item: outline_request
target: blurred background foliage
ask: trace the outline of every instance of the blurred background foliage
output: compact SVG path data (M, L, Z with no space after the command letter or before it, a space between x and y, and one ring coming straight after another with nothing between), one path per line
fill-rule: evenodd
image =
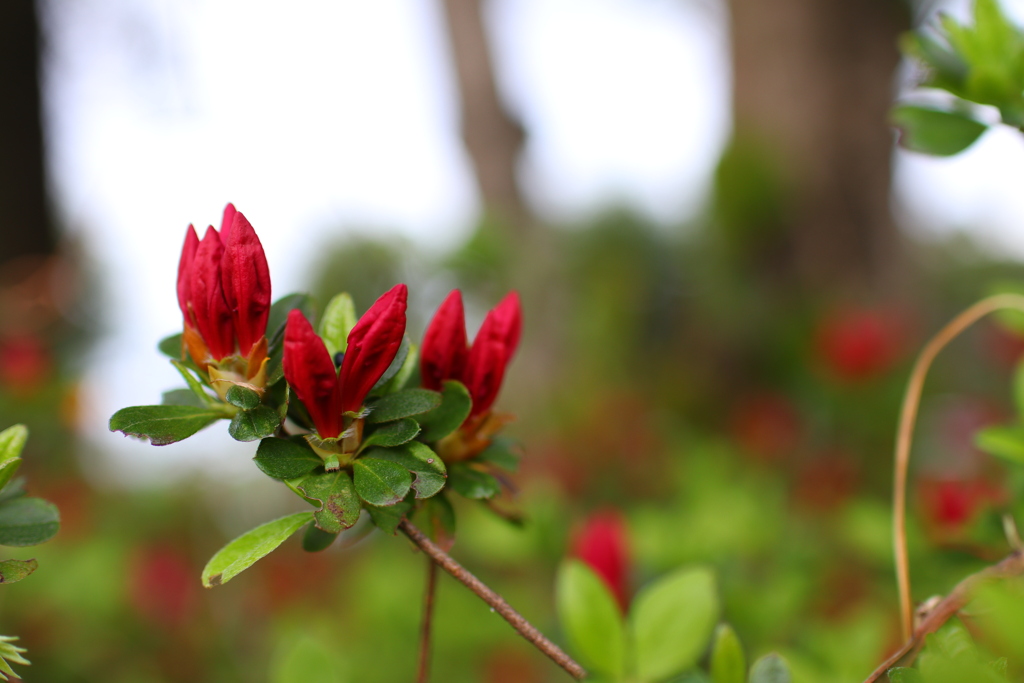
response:
M773 649L785 653L799 682L860 681L900 642L890 533L891 451L902 388L917 348L960 308L1024 276L1022 264L978 251L965 238L924 243L898 231L889 209L892 135L885 125L900 32L910 28L911 8L896 0L828 4L815 0L732 0L735 134L715 171L707 212L686 224L661 226L625 206L559 226L535 216L515 181L524 128L503 107L491 70L467 67L488 62L477 0L446 1L467 151L486 210L469 240L446 253L423 256L409 244L343 226L310 267L308 287L323 302L338 290L351 292L360 311L395 281L411 286L410 332L418 340L431 313L452 286L465 290L471 334L485 312L511 287L522 292L526 319L524 343L499 401L520 419L511 429L527 451L515 492L495 506L522 514L524 525L511 525L488 509L464 505L454 555L556 640L563 640L554 613L553 578L585 516L612 507L626 516L632 551L632 588L681 565L709 565L718 576L724 613L753 658ZM385 682L409 679L414 671L425 561L405 541L360 534L320 555L305 554L294 539L227 586L204 592L198 574L210 555L243 526L232 506L265 518L289 505L247 482L203 478L175 486L124 491L82 472L76 439L80 359L101 328L102 275L91 275L86 249L60 246L43 202L16 212L42 192L42 174L10 172L41 153L41 138L21 135L27 124L0 120L9 151L0 156L4 245L26 230L42 239L0 260L0 427L25 421L34 433L24 457L32 492L59 504L64 526L54 542L15 557L38 557L41 567L29 580L0 594L0 624L30 649L28 680L61 682ZM944 353L928 383L913 465L911 547L916 600L948 591L960 578L1007 553L1000 515L1024 513L1024 473L981 454L972 444L975 430L1011 418L1010 378L1024 348L1021 333L986 321ZM565 677L463 588L442 576L437 603L434 681L558 681ZM36 70L34 42L4 60L6 103L29 105L37 90L14 90L12 73ZM31 1L19 0L2 9L4 35L36 35ZM1009 672L1021 681L1023 660L1015 660Z

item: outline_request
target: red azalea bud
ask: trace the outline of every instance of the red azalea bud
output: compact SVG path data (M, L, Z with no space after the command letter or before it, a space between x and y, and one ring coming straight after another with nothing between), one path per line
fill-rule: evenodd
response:
M294 309L289 313L286 327L284 344L283 367L285 378L308 411L321 438L331 438L339 436L343 430L343 421L341 405L341 389L335 366L325 345L300 310Z
M243 356L248 356L253 346L265 335L271 300L271 286L268 266L262 246L249 221L230 204L225 211L225 221L228 220L230 210L233 226L226 236L221 234L225 246L221 270L222 285L226 302L233 315L234 330L237 338L239 353Z
M195 320L195 325L214 359L219 360L235 353L235 341L233 331L231 310L226 302L222 286L221 267L224 248L219 235L211 225L198 247L191 264L188 302Z
M235 216L238 213L233 203L228 203L225 207L222 217L222 221L220 231L220 235L222 241L226 246L233 231Z
M421 351L421 367L422 383L425 388L437 391L441 389L443 380L461 377L468 355L468 344L464 319L464 309L460 291L456 289L451 291L435 314L424 335Z
M340 380L342 392L341 412L358 412L367 394L387 369L396 356L405 332L407 299L407 286L399 283L379 298L359 320L348 335L347 346L340 373Z
M578 535L574 544L573 554L589 566L606 584L616 598L623 612L628 608L628 589L629 555L626 525L621 515L616 510L606 510L591 515L586 522L582 532Z
M177 279L177 298L186 324L194 326L193 317L189 310L188 301L190 294L191 267L197 250L199 246L199 239L192 224L188 228L179 263Z
M518 345L521 332L521 309L518 294L513 290L486 317L469 352L463 378L473 400L472 417L488 411L493 404L501 387L506 368Z

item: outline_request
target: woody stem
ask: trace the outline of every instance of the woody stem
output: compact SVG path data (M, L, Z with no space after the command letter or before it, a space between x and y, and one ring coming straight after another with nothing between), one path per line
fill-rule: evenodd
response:
M435 563L472 591L500 615L523 637L578 681L586 677L586 671L554 643L546 637L513 608L498 594L478 579L435 544L424 534L407 520L403 520L397 527Z

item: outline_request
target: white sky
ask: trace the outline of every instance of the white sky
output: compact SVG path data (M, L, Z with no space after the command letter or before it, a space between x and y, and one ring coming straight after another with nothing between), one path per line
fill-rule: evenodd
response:
M298 289L319 241L346 225L404 234L425 250L438 251L467 235L477 207L473 182L459 141L447 47L437 0L296 0L287 4L241 0L49 0L50 66L47 84L51 170L62 216L86 240L106 279L112 334L101 344L87 382L90 437L129 479L161 479L182 473L181 463L213 463L232 472L256 472L248 463L252 447L234 443L221 428L174 446L154 449L106 432L103 426L117 407L158 402L161 391L181 384L173 370L155 351L156 341L181 326L174 293L176 262L187 223L218 223L223 204L231 200L250 218L266 248L277 296ZM548 217L558 220L592 212L609 202L628 202L665 222L682 219L699 211L714 163L729 131L727 17L713 0L496 0L488 16L505 93L531 132L522 172L531 197ZM898 153L896 179L900 203L912 221L935 231L982 223L991 246L1024 255L1022 172L1024 145L1017 135L1004 131L989 134L970 152L950 161Z

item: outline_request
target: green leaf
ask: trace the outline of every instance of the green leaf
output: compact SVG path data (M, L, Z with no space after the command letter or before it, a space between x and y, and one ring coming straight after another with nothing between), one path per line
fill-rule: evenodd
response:
M410 350L411 345L407 336L403 336L400 346L392 362L371 389L371 394L385 387L399 372L403 367Z
M299 308L310 322L315 318L315 306L311 297L303 293L295 293L283 297L272 304L268 317L267 332L268 344L270 348L278 346L283 342L285 324L291 310Z
M306 527L302 542L303 549L307 552L321 552L330 546L338 538L338 533L331 533L321 530L315 524L311 524Z
M434 409L441 404L441 393L425 389L410 389L389 394L370 404L369 407L371 412L367 418L368 424L376 424L385 423L404 418L422 414Z
M417 436L420 430L419 424L413 418L403 418L398 420L384 424L364 437L360 449L364 450L372 446L388 448L401 445L410 441Z
M172 359L181 360L184 354L183 349L183 333L178 333L161 339L158 344L158 350L165 355Z
M4 584L17 582L25 578L34 572L38 566L36 559L22 560L12 559L6 561L0 562L0 583Z
M733 629L727 624L720 624L716 630L710 665L711 676L713 683L746 683L746 662L742 646Z
M202 573L202 584L208 588L225 583L275 549L300 528L312 520L315 513L307 511L293 514L264 524L243 534L230 542L214 555L207 564Z
M500 483L491 475L476 469L464 463L455 463L448 470L448 482L452 489L464 497L472 499L488 499L498 495L501 491Z
M386 385L381 386L379 393L385 395L401 390L409 386L413 380L414 374L418 378L418 350L414 344L410 344L407 353L401 367ZM418 379L416 381L418 385Z
M394 505L402 501L410 489L412 482L412 476L407 468L396 463L375 458L367 458L363 457L356 460L353 465L355 489L359 496L368 503L379 507Z
M472 408L472 400L468 391L462 383L454 380L448 380L443 383L441 405L417 419L423 428L422 439L427 442L436 442L458 429L469 415Z
M959 112L944 111L913 105L903 105L894 108L891 114L891 120L901 133L899 140L900 145L912 151L939 156L950 156L963 151L973 144L989 127Z
M52 538L59 529L59 511L54 504L38 498L18 498L0 504L0 545L15 546L28 546L40 544Z
M28 431L27 427L21 424L16 424L0 432L0 462L7 462L19 458L26 442L28 437Z
M895 667L888 670L887 674L890 683L921 683L922 679L919 671L915 669L907 667Z
M368 512L374 525L390 535L395 535L399 524L411 508L413 504L409 501L403 501L396 504L384 507L376 506L368 504L364 506Z
M171 363L179 373L185 380L189 389L191 390L198 400L208 407L212 407L216 402L205 390L202 384L193 374L190 368L182 362L177 360L172 360Z
M500 436L493 439L490 445L474 459L479 462L486 462L511 472L517 471L522 454L518 445L515 441L507 437Z
M281 423L281 419L277 411L268 406L260 405L253 410L241 410L232 419L228 430L231 437L238 441L249 442L269 437L273 435Z
M456 530L456 519L454 510L446 495L442 494L426 499L422 508L426 515L431 532L431 537L443 547L447 549L454 541Z
M719 607L714 576L710 570L703 568L684 568L661 578L641 591L633 601L630 616L630 629L634 645L638 676L645 680L658 680L693 666L706 648L719 614Z
M153 445L159 446L174 443L189 437L201 429L226 416L223 412L211 409L177 405L158 405L154 406L137 406L125 408L118 411L110 418L109 431L120 431L127 435L150 439Z
M321 506L314 516L314 520L317 527L325 532L335 534L354 525L360 516L361 506L351 479L346 471L338 470L333 472L320 472L308 475L298 482L293 482L296 489L308 500Z
M358 320L352 298L348 293L340 293L331 299L326 308L319 324L319 335L323 340L332 359L338 353L347 351L347 339L348 335Z
M161 398L161 405L178 405L191 406L201 408L207 408L209 404L195 395L193 391L189 389L174 389L162 393Z
M233 384L226 393L225 397L227 402L243 410L253 410L261 404L261 397L258 392L250 388L236 384Z
M1019 419L1024 420L1024 358L1016 365L1013 381L1013 398L1017 413Z
M996 426L984 428L975 434L975 443L978 448L990 454L1018 463L1024 463L1024 425L1016 425L1012 426Z
M260 470L272 478L280 480L297 479L311 472L323 464L322 459L306 445L304 440L297 436L295 440L271 437L262 440L253 459Z
M3 491L4 487L13 479L15 474L21 466L21 458L16 458L0 463L0 491Z
M781 656L775 653L771 653L758 659L752 666L749 679L750 683L791 683L791 674L787 663Z
M621 612L614 598L604 582L585 564L577 560L568 560L559 569L556 587L556 606L561 624L575 652L591 672L618 680L624 677L626 642Z
M19 638L12 636L0 636L0 679L4 680L8 680L7 676L12 676L20 680L21 677L16 674L12 669L9 662L13 662L22 665L28 665L31 663L21 655L26 652L25 648L18 647L13 644Z
M365 453L364 457L372 458L397 463L411 472L416 477L411 486L415 492L415 497L420 499L432 497L443 488L446 480L446 469L440 457L426 445L419 442L412 441L394 448L375 448Z

